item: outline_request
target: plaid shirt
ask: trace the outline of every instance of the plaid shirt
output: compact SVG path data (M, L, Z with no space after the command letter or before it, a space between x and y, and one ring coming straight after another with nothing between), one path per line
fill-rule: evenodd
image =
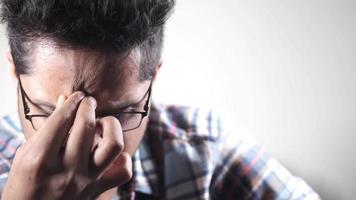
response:
M265 150L247 136L240 134L238 130L230 128L223 124L221 118L213 112L205 110L174 106L168 106L153 104L149 117L149 123L144 137L138 149L133 157L133 177L131 181L121 187L113 199L170 199L174 200L207 199L319 199L318 195L302 180L293 176L275 160L266 154ZM6 181L16 149L23 143L24 139L17 115L3 117L0 121L0 184L1 192Z

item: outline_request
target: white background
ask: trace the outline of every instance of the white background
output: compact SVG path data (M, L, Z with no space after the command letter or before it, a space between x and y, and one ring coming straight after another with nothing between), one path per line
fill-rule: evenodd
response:
M244 0L178 0L175 12L167 26L165 51L163 56L164 64L155 87L154 100L161 102L203 106L225 111L231 118L232 122L247 129L276 158L294 174L302 177L325 199L349 200L354 198L353 194L356 189L355 173L356 165L356 149L355 145L356 123L356 40L356 2L351 0L300 0L296 1L284 0ZM16 111L15 82L11 81L5 55L7 44L3 34L1 34L0 47L1 58L0 63L0 88L1 94L0 115Z

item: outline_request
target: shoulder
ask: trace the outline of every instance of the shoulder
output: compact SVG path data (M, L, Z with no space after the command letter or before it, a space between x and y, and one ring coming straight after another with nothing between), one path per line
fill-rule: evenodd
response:
M17 114L14 114L10 115L4 116L0 118L0 154L1 166L0 173L4 170L3 167L3 162L11 162L14 157L15 153L17 149L24 141L24 136L23 136L21 128L19 119Z
M17 113L12 114L3 116L0 116L0 134L2 135L6 135L16 137L22 137L22 130L19 117Z
M19 119L17 114L0 117L0 193L2 193L2 190L6 182L11 166L12 161L15 155L17 149L24 141L24 137L22 133L20 124Z
M153 104L150 115L149 122L149 129L161 132L164 138L178 139L189 140L206 140L215 141L219 140L224 129L221 118L220 114L219 114L211 109L185 106L173 105Z
M149 129L162 139L158 139L163 146L163 150L168 171L176 175L165 178L173 183L180 181L179 177L191 177L205 178L205 191L208 191L213 199L231 199L231 197L266 199L297 199L307 197L310 199L318 199L318 195L301 179L294 176L268 154L266 150L262 147L240 126L225 115L208 109L171 105L154 105L150 117ZM183 163L188 163L186 167Z

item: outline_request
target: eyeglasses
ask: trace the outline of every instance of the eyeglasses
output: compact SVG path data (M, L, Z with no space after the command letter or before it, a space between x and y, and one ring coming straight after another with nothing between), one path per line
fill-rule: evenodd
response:
M120 112L107 114L98 115L97 118L100 118L108 116L112 116L118 119L121 125L123 132L127 132L136 129L140 127L143 120L148 114L150 108L149 104L151 95L152 81L147 91L139 103L143 101L147 95L148 96L145 103L143 112L139 111ZM40 107L33 103L24 90L22 84L20 77L18 76L19 83L22 99L24 111L25 118L31 123L33 129L37 131L44 125L50 114L30 114L30 108L27 103L29 102L38 108Z

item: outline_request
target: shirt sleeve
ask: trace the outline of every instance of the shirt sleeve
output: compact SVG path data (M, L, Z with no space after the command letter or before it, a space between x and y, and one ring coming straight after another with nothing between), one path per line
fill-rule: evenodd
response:
M2 193L7 180L10 169L11 164L10 163L7 159L5 159L2 157L0 157L0 198Z
M15 154L19 146L24 143L24 137L17 125L15 127L15 123L11 117L3 117L5 118L0 118L0 197L2 193L8 177L11 167L12 162L15 156Z
M210 189L212 199L292 199L294 200L305 199L309 200L320 199L313 189L306 184L302 179L294 176L273 158L259 145L251 138L245 135L242 136L231 131L226 134L222 131L219 139L218 152L216 155L216 166L213 173Z

